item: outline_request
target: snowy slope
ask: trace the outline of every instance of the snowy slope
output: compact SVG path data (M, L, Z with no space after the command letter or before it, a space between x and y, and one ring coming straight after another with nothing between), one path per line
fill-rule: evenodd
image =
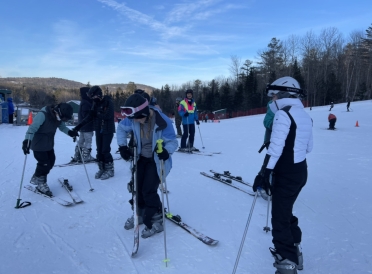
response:
M218 245L211 247L204 244L172 223L166 222L167 246L169 263L167 268L164 263L164 238L162 233L147 239L141 239L137 258L130 257L133 243L133 230L127 231L123 229L124 221L132 214L128 201L131 197L126 188L130 179L129 162L115 160L115 177L105 181L93 179L97 168L95 164L86 165L94 192L89 192L90 187L83 166L54 168L48 176L48 182L54 194L65 199L69 198L56 179L60 177L68 178L85 203L69 207L64 207L22 188L21 201L32 201L32 206L22 209L15 209L21 181L23 165L25 158L20 147L27 128L0 124L0 234L0 273L37 274L48 273L98 273L181 273L228 273L232 272L252 202L254 197L200 175L201 170L207 172L211 169L222 171L227 170L251 183L261 166L265 153L257 153L263 141L264 129L262 123L263 115L224 120L220 123L201 123L200 129L206 151L223 151L220 155L207 156L189 155L178 153L173 154L174 166L167 180L169 189L170 211L182 216L184 222L218 241ZM371 233L372 221L371 185L372 149L370 142L372 134L372 101L351 103L353 112L346 112L346 104L335 105L332 113L337 115L336 131L325 130L328 126L329 107L316 107L308 111L314 122L314 150L308 157L309 175L308 182L297 200L294 210L299 219L303 234L304 270L299 273L312 274L372 273ZM237 273L274 273L273 260L268 249L272 245L270 233L266 234L262 229L266 224L266 201L258 198L240 260ZM69 136L57 131L55 150L58 164L68 162L74 151L74 144ZM34 171L36 163L31 153L27 158L23 184L27 184ZM195 146L202 148L201 138L197 129ZM115 137L112 146L112 152L116 152L117 146ZM354 127L357 120L360 127Z

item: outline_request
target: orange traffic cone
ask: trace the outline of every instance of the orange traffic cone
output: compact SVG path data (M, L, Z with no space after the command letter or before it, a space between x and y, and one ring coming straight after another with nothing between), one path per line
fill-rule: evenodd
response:
M359 127L358 121L356 121L356 123L355 127Z
M28 117L27 125L31 125L33 121L33 118L31 110Z

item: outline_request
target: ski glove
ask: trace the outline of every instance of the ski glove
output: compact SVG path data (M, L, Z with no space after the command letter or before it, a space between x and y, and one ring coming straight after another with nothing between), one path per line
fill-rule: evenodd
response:
M200 124L199 120L196 120L196 124L199 125L200 125Z
M133 157L133 155L129 149L128 146L120 146L119 149L120 154L122 158L126 161L128 161L129 160L132 155Z
M270 175L271 175L273 170L271 169L266 168L263 170L261 170L254 180L254 184L252 188L255 193L259 187L260 188L264 190L265 190L266 194L270 196L271 196L271 188Z
M26 139L23 141L22 148L22 149L25 155L27 154L31 154L30 153L31 140Z
M189 113L187 112L185 112L184 117L188 117L189 115Z
M69 136L75 138L79 136L78 132L74 129L73 130L69 130L68 133Z
M157 153L159 158L159 159L164 161L168 159L169 158L169 154L167 150L166 150L163 146L162 151L161 153Z

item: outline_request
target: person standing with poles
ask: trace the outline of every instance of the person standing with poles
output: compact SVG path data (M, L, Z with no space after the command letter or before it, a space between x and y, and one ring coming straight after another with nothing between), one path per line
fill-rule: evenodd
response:
M180 103L183 100L179 97L176 98L175 107L175 122L177 133L176 137L179 138L181 138L183 134L182 133L181 125L182 123L182 118L179 113L178 110Z
M198 126L200 123L198 117L196 104L193 98L193 89L188 89L185 94L186 98L180 102L178 109L179 114L182 118L183 130L183 134L181 140L181 146L179 150L181 152L185 152L200 151L194 147L195 127L194 121ZM188 138L188 148L186 145L186 141Z
M125 119L119 123L117 131L117 140L121 157L127 161L133 156L127 144L127 134L132 132L137 148L137 159L133 159L137 162L137 185L139 223L143 222L145 226L141 233L141 238L148 238L155 234L163 231L162 203L157 192L160 181L160 161L164 161L164 178L168 175L172 167L172 160L171 156L178 146L173 126L171 120L159 110L148 102L144 97L139 94L134 94L129 97L121 108L121 112L134 122L130 123ZM124 228L128 230L134 227L134 216L127 219ZM157 140L163 139L163 147L162 152L157 153Z
M55 106L47 106L42 108L40 112L36 115L28 129L22 145L22 149L25 155L30 153L30 149L33 150L34 157L37 161L37 164L35 172L31 179L30 183L36 185L36 189L40 192L48 196L52 197L53 195L47 183L47 176L53 167L56 159L54 151L54 139L57 128L74 139L80 134L75 130L70 130L64 123L72 119L73 111L72 106L66 103L61 103Z
M298 223L298 219L292 212L294 204L299 194L306 183L308 173L307 169L306 154L311 152L313 147L312 120L305 110L300 98L305 95L297 81L291 77L282 77L267 86L267 94L272 97L273 103L269 105L275 116L273 122L271 141L261 169L254 181L253 190L256 192L259 187L263 188L268 195L272 194L272 232L274 248L270 248L270 251L275 260L274 265L277 269L276 274L296 274L298 269L303 269L303 259L300 245L302 237L302 233Z

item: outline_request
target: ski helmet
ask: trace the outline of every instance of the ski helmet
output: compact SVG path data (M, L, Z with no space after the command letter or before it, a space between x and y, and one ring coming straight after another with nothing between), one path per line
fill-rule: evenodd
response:
M186 89L185 95L187 98L187 94L191 93L193 96L193 90L192 89L188 89L187 91Z
M60 120L65 121L71 120L73 115L73 109L71 105L67 103L59 103L54 109L54 110L57 114L59 116Z
M287 98L297 98L301 96L304 96L304 92L300 87L299 83L293 78L288 76L277 79L271 85L267 85L266 90L268 96L272 97L274 94L277 95L278 99Z
M140 119L146 117L148 117L150 113L148 105L150 103L144 97L137 93L130 95L130 97L126 100L125 105L121 107L122 115L126 115L129 119Z
M102 99L103 93L102 94L102 89L98 86L93 86L89 89L88 94L88 98L89 96L92 100L94 96L98 97L100 99Z

